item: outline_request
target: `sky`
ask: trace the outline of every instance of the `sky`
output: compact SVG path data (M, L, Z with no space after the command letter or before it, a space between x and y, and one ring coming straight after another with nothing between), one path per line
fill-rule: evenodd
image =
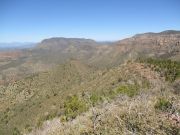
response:
M90 38L99 41L112 41L122 39L133 35L138 33L151 32L158 32L171 29L176 30L180 30L180 0L0 0L0 42L39 42L44 39L52 37L59 37Z

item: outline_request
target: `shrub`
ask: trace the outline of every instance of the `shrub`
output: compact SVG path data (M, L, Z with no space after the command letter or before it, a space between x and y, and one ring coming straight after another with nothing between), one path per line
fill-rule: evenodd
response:
M48 114L45 118L45 120L50 120L54 118L55 116L56 118L56 113L50 113L52 114Z
M57 96L59 94L55 93L54 92L53 96Z
M108 98L113 99L117 94L114 90L110 90L108 93L107 97L110 97Z
M36 127L37 125L37 127L41 127L43 124L44 120L40 117L38 120Z
M21 135L20 130L19 132L18 128L15 127L13 130L13 135Z
M31 126L28 124L27 125L26 123L25 128L28 132L31 132L32 130Z
M93 105L93 106L98 102L102 100L101 96L100 96L97 94L93 93L90 97L91 102Z
M156 107L154 108L162 111L167 111L172 108L172 103L170 103L167 99L163 98L159 98L154 107Z
M73 119L79 114L86 111L87 110L87 106L86 103L79 99L77 95L72 96L68 97L66 101L64 103L65 113L65 117L66 115L67 119Z
M166 81L172 82L176 80L179 76L180 78L180 62L168 60L162 59L158 59L148 58L146 59L139 59L138 61L142 63L146 63L150 65L150 66L152 65L154 66L154 70L161 73L165 77Z
M60 119L61 122L66 122L67 121L67 117L65 116L61 116Z
M123 85L119 87L116 91L118 92L116 93L125 94L130 97L132 97L138 93L139 91L139 87L136 83L135 85Z

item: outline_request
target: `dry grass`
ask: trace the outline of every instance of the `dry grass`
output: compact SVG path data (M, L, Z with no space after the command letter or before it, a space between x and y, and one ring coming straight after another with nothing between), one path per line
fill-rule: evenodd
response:
M175 121L174 121L168 117L168 113L164 113L156 110L154 106L160 95L154 96L150 96L148 92L147 94L142 94L135 97L131 98L124 96L120 96L110 103L106 102L98 106L92 108L87 112L79 116L75 119L71 121L66 122L59 124L56 129L50 130L45 134L52 135L101 135L99 134L108 135L115 135L120 134L118 135L137 134L142 135L146 134L171 135L179 135L179 129L180 125ZM178 99L175 100L178 102ZM173 96L175 95L170 95Z

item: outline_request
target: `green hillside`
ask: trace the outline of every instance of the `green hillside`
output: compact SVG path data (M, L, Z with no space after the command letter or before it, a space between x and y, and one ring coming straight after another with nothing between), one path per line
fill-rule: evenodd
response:
M12 134L27 133L33 131L35 131L43 126L43 122L57 118L62 122L70 122L78 116L94 107L101 105L104 102L114 102L116 98L120 95L128 96L128 102L141 94L145 94L149 93L150 96L156 93L158 94L152 98L161 97L160 89L166 88L166 85L158 86L159 89L156 91L152 89L156 87L154 83L157 74L152 71L153 75L148 73L152 70L142 64L138 63L129 63L109 69L98 70L95 68L86 65L78 61L72 60L49 71L33 75L9 85L6 87L1 87L1 91L5 91L1 93L1 107L1 113L0 117L1 121L0 126L0 134ZM174 95L171 91L171 94L177 98L177 95ZM100 128L97 132L102 132ZM91 131L88 132L91 134Z

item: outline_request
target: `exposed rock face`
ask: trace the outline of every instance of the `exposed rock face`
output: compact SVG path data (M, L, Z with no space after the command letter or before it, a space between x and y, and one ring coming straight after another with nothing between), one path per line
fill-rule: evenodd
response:
M163 31L165 32L156 33L152 33L138 34L134 36L131 38L125 39L117 42L117 45L123 47L121 48L126 47L127 49L125 50L133 50L137 52L141 55L147 55L159 57L170 58L180 59L179 57L180 51L180 32L178 31Z

